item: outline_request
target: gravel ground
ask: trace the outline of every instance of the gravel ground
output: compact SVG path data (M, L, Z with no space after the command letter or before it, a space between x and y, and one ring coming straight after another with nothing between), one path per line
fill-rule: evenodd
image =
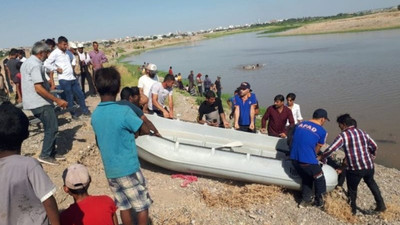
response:
M300 193L273 186L250 184L209 177L199 176L197 181L190 184L186 187L181 187L183 180L170 178L175 172L163 169L146 162L141 162L143 172L148 182L149 191L154 202L150 210L150 216L153 224L321 224L321 220L325 224L400 224L400 205L399 201L400 191L395 187L400 185L400 174L398 170L377 165L376 172L376 179L389 209L383 214L371 214L370 212L375 206L374 199L366 186L363 182L359 187L358 206L365 211L356 216L351 216L346 200L345 190L335 190L328 197L325 211L313 207L305 208L298 208ZM111 196L105 176L103 167L98 149L95 143L93 131L90 124L90 118L82 118L78 120L71 120L69 114L59 115L59 137L57 143L59 151L64 152L67 159L57 167L43 165L45 170L58 188L56 197L60 210L64 209L73 202L72 198L63 192L61 175L63 170L72 163L80 162L87 166L92 177L92 183L88 192L93 195L105 194ZM175 114L181 119L193 121L198 111L193 98L177 94L175 98ZM44 132L36 126L31 126L30 136L23 144L23 154L36 157L40 151ZM88 97L86 102L92 112L99 102L99 98Z

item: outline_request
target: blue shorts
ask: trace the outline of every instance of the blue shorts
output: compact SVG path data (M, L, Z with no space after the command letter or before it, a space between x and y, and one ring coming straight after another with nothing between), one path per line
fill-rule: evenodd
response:
M146 187L146 182L144 177L140 170L139 171L130 175L118 178L114 178L108 179L109 184L110 188L113 193L116 205L121 210L125 210L133 208L136 212L140 212L148 209L153 202L150 196Z

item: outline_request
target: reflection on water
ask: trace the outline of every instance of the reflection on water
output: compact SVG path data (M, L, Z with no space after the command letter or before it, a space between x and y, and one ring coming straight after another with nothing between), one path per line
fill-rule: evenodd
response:
M301 105L302 112L304 119L310 119L314 108L326 108L332 121L326 125L329 134L328 143L340 132L335 120L338 115L344 113L349 113L358 120L359 127L365 130L377 141L379 146L378 163L393 167L400 168L400 155L396 153L399 141L400 123L397 118L400 114L400 46L397 42L400 38L400 30L384 31L342 34L267 38L260 38L254 33L235 35L193 43L186 45L154 50L126 59L135 64L141 64L145 62L154 62L160 70L168 70L169 66L173 66L175 73L181 72L185 79L191 69L196 73L208 74L213 81L218 74L222 76L223 93L232 93L242 81L248 81L251 85L258 98L261 105L266 106L273 104L274 95L294 92L297 96L296 102ZM243 65L258 64L265 64L261 68L254 70L242 70Z

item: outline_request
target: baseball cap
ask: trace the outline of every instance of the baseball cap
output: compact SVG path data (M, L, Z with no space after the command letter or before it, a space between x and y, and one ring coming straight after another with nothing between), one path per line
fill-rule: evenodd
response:
M88 185L90 181L90 177L87 169L84 165L80 164L74 164L69 166L65 171L64 169L63 176L64 184L70 189L75 190L84 188Z
M324 118L328 120L329 121L330 121L328 117L328 114L326 110L321 108L316 110L315 110L313 114L313 118L319 119L317 118Z
M147 65L146 68L147 70L156 71L157 71L157 66L154 64L151 63Z
M68 44L70 48L75 49L77 48L76 44L73 42L69 42Z
M250 89L251 86L250 85L248 82L242 82L240 86L240 87L237 88L241 90Z
M78 43L77 46L77 48L83 48L84 47L82 43Z

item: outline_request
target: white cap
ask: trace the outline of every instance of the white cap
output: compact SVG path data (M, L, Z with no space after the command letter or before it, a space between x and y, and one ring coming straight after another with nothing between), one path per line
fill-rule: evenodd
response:
M78 43L77 46L77 48L83 48L84 47L82 43Z
M77 48L76 44L74 42L70 42L68 43L70 48L75 49Z
M151 63L147 65L146 68L147 70L156 71L157 71L157 66L155 64L151 64Z
M89 184L90 180L90 177L87 169L84 165L80 164L73 164L66 169L63 174L64 184L69 188L75 190L80 189L85 187Z

